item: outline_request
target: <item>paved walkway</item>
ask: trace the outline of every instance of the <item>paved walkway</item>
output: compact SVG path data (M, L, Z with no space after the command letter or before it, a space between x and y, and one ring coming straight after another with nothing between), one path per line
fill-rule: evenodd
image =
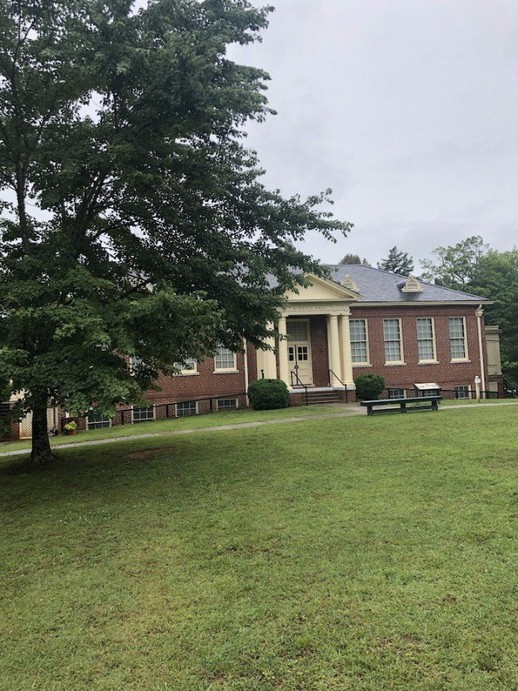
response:
M310 420L336 419L340 418L367 414L366 409L361 407L357 404L343 404L337 403L336 407L344 408L344 412L301 416L260 421L255 421L181 430L177 430L138 434L71 443L57 444L52 445L55 449L91 446L121 442L132 440L150 439L167 436L177 436L198 433L218 432L233 429L255 428L267 425L288 424ZM476 408L483 407L504 406L513 405L518 406L518 401L507 401L500 403L479 403ZM26 448L18 450L0 453L0 457L23 455L29 453L30 449ZM452 406L441 406L440 411L450 411L475 406L471 403Z

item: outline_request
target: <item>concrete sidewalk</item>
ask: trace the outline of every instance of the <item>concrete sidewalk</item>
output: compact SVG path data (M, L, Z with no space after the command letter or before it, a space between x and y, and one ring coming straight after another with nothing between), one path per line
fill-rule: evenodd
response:
M76 442L56 445L51 445L53 449L61 449L100 445L135 440L150 439L167 436L177 436L200 433L218 432L233 429L242 429L260 427L268 425L289 424L311 420L337 419L346 417L367 415L366 409L355 404L336 404L337 407L341 407L345 409L342 413L302 416L270 420L239 423L181 430L174 430L166 432L147 433L108 438L97 440ZM476 408L484 407L505 406L513 405L518 406L518 400L499 403L477 403ZM0 457L17 456L30 453L30 448L0 453ZM476 406L472 403L440 407L440 411L449 411Z
M342 413L336 413L321 415L311 415L270 420L239 423L181 430L173 430L165 432L147 433L108 438L96 440L76 442L60 444L52 444L51 438L51 447L55 450L88 446L93 446L134 440L149 439L167 436L178 436L196 433L216 432L234 429L242 429L258 427L267 425L288 424L310 420L316 420L340 418L366 414L366 410L354 404L348 404L352 406ZM28 447L23 449L0 453L0 457L5 457L27 454L31 451ZM342 404L336 404L344 408L346 407Z

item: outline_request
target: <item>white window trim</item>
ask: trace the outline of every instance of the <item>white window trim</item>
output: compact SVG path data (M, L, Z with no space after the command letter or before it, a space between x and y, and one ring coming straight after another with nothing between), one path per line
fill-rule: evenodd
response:
M417 330L417 324L420 319L430 319L432 326L432 341L434 357L431 359L419 359L417 364L439 364L437 357L436 339L435 324L435 317L416 317L416 330L418 350L418 357L419 355L419 336Z
M103 429L109 428L113 426L113 419L109 417L109 423L108 427L97 427L95 419L94 421L90 421L87 414L86 419L86 424L87 430L92 429ZM93 426L91 428L90 426L91 422ZM96 422L100 422L102 421L98 421ZM109 416L104 416L107 417Z
M132 406L131 411L131 420L132 424L135 424L134 416L134 412L135 408L152 408L153 412L153 418L147 418L144 420L139 419L135 422L139 423L145 421L157 420L156 419L156 408L154 404L152 404L147 406L143 405Z
M451 358L450 363L467 363L471 362L469 356L467 338L466 317L464 316L459 316L455 317L450 317L448 320L448 334L449 338L450 358ZM462 358L455 358L451 357L451 346L450 323L450 319L454 318L463 320L464 344L464 348L465 356Z
M236 406L235 404L235 408L222 408L221 411L238 409L239 407L239 398L236 396L228 396L226 397L218 398L217 401L217 412L220 412L219 403L222 400L235 400Z
M178 414L178 405L180 405L184 403L195 403L195 415L199 415L198 401L184 401L175 403L175 413L176 417L185 417L183 416L179 415ZM189 416L185 416L186 417L188 417Z
M174 367L179 371L175 373L175 376L188 376L199 375L199 372L197 370L197 361L193 359L193 365L194 365L192 369L185 369L182 362L174 362Z
M404 357L404 344L403 340L402 319L397 317L387 317L383 319L382 329L383 327L383 337L385 362L385 366L397 366L406 365ZM389 361L386 360L386 352L385 348L386 344L384 324L387 320L394 321L398 321L399 323L400 348L401 360L397 360Z
M472 388L470 384L463 384L459 385L454 385L453 389L455 394L456 392L457 394L456 389L460 387L466 387L468 390L469 396L465 397L459 397L455 396L456 401L457 400L472 400L473 393Z
M137 368L139 364L143 362L141 358L137 356L130 356L128 362L128 367L132 376L134 376Z
M310 318L304 319L286 319L286 337L287 335L286 341L288 344L293 343L306 343L311 344ZM289 339L288 329L288 325L293 323L297 324L304 323L306 324L306 336L309 337L304 340L294 339Z
M214 374L236 373L240 370L237 369L237 355L234 351L233 355L233 359L234 363L233 367L225 368L218 368L216 364L216 355L214 355ZM227 350L231 350L228 347ZM223 347L225 346L220 346Z
M351 355L352 367L371 367L370 354L369 333L368 322L368 318L351 318L350 321L363 321L365 325L365 342L366 346L367 360L363 361L356 361L352 360L352 341L350 338Z

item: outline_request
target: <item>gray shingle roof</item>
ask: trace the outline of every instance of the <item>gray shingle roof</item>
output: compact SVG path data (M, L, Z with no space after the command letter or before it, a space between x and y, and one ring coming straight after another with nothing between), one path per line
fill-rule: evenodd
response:
M407 293L400 291L401 284L406 281L406 277L371 267L360 265L327 265L332 280L338 283L348 275L352 278L357 285L361 297L359 302L398 302L402 303L417 302L487 302L486 298L420 281L423 291L418 293Z

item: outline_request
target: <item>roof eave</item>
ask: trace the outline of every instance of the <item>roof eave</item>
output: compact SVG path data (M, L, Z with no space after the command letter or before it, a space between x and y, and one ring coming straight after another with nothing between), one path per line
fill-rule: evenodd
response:
M352 307L401 307L430 306L434 307L441 306L470 306L478 308L479 305L491 305L495 303L493 301L485 300L479 299L481 300L466 300L444 301L363 301L359 301L350 305Z

